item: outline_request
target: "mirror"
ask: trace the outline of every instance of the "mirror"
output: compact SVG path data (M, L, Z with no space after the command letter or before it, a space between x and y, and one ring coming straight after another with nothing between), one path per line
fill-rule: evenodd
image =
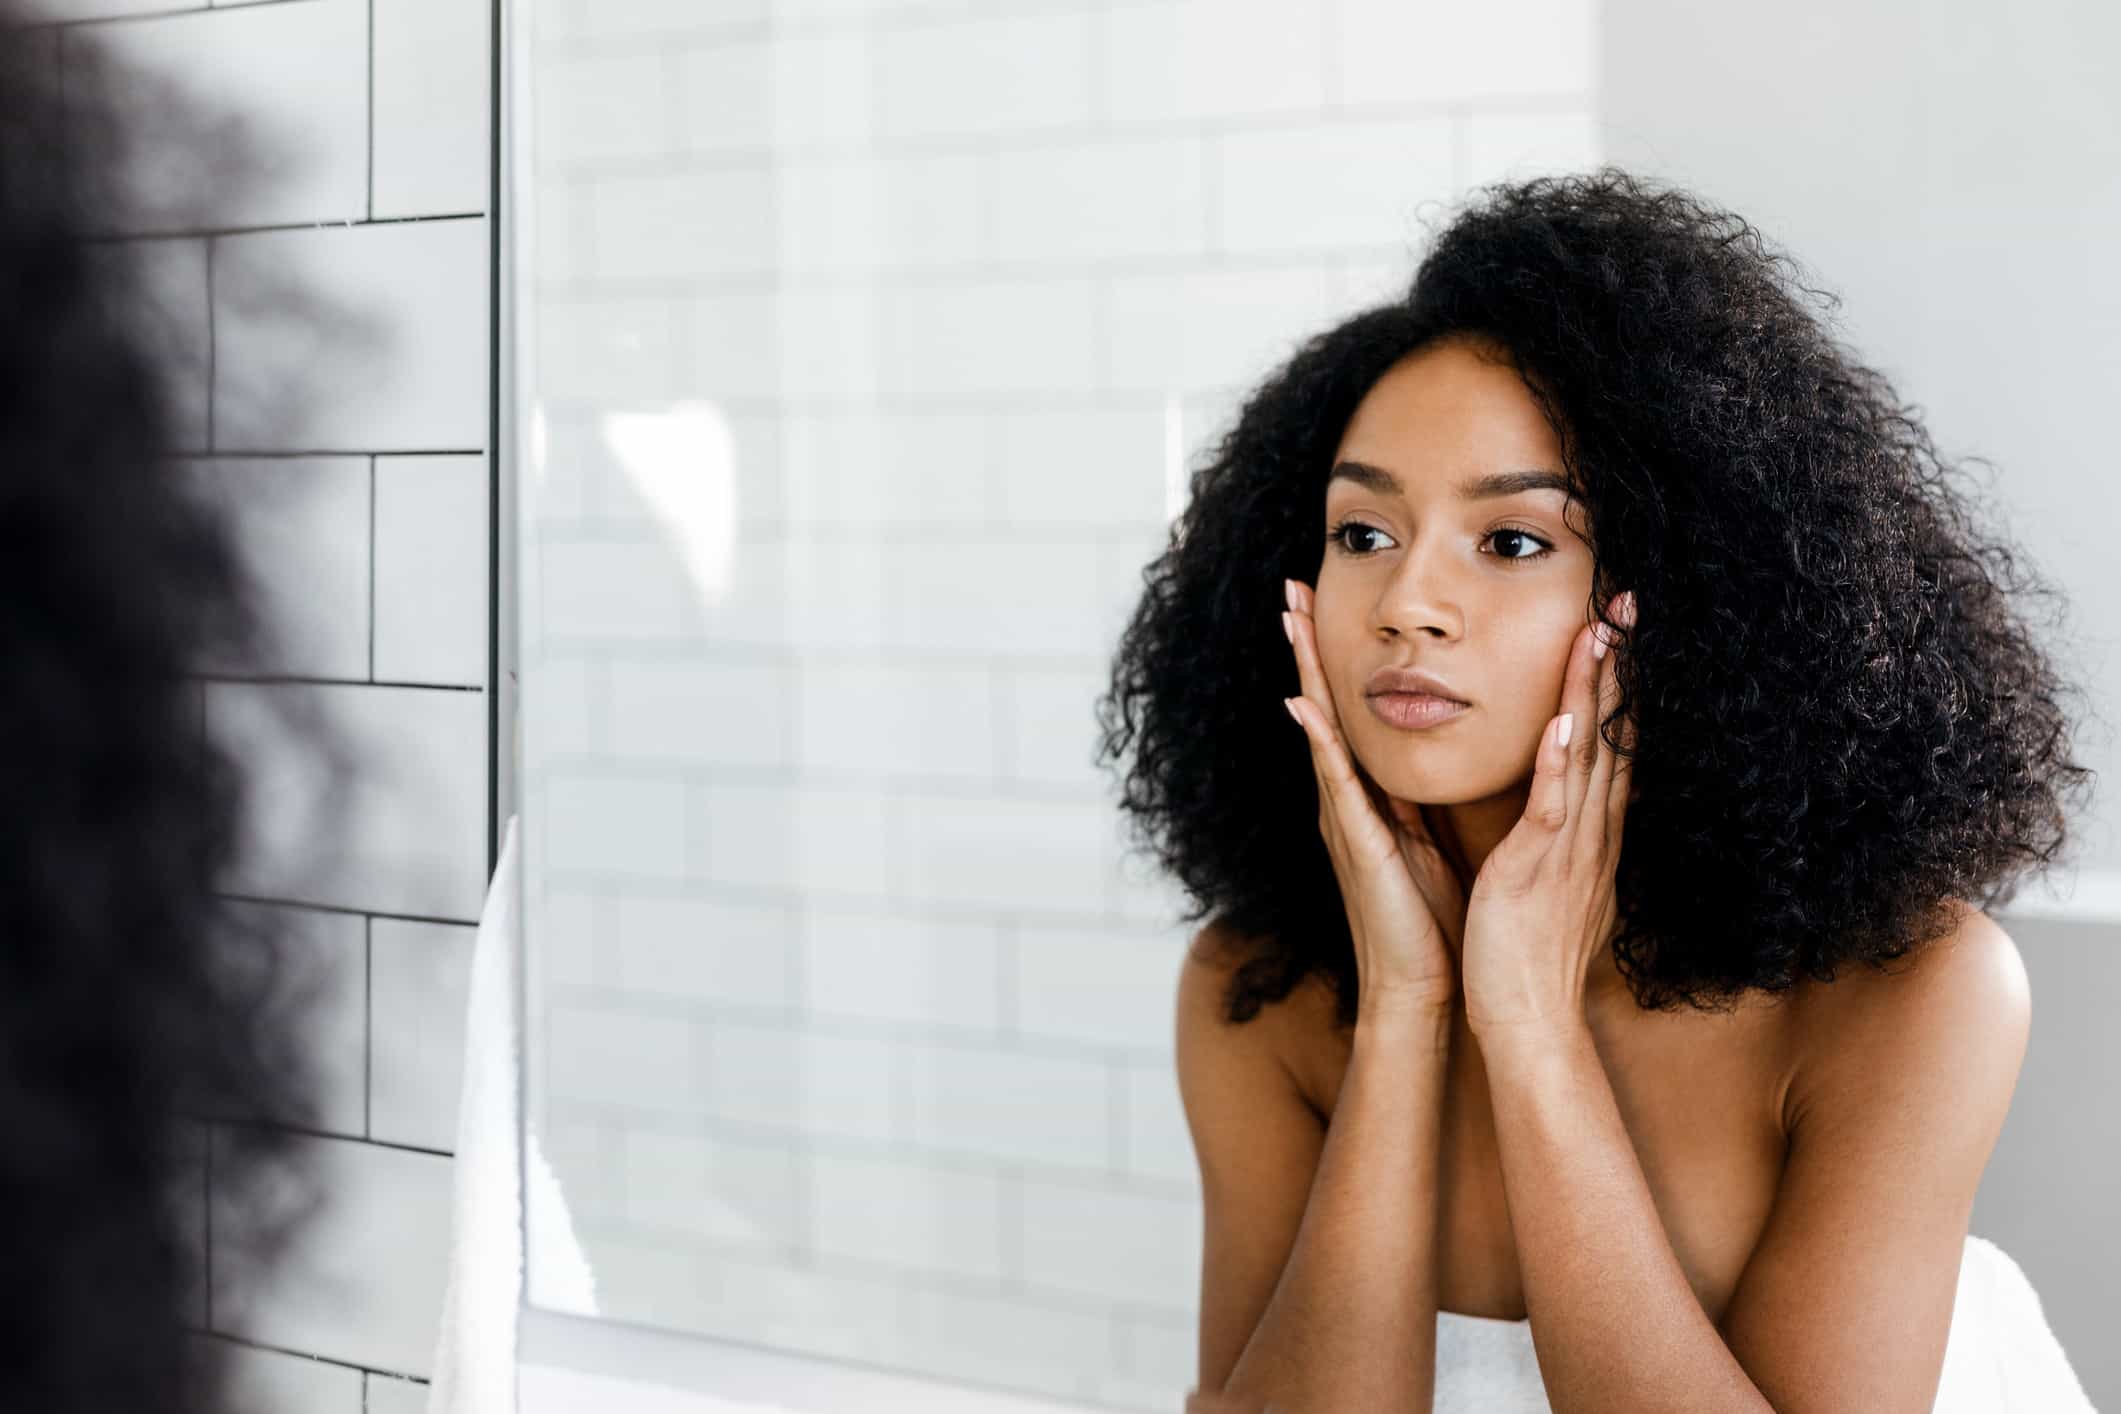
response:
M2097 401L2084 367L2040 342L2013 264L2025 212L1912 252L1901 218L1930 225L1985 200L1947 166L1994 107L1940 111L1949 66L1990 64L2023 105L2051 79L2019 49L1978 59L1822 25L1767 41L1718 12L1632 0L1439 9L1372 0L1233 8L1152 0L992 7L867 0L716 6L514 0L522 79L515 309L523 332L516 507L528 1126L565 1202L530 1214L530 1304L1087 1407L1172 1411L1196 1380L1202 1272L1201 1186L1174 1072L1174 990L1189 937L1185 893L1130 841L1093 709L1150 564L1246 396L1309 336L1403 291L1435 228L1484 183L1620 163L1684 181L1755 219L1849 297L1850 337L1936 401L1939 433L2015 467L2065 463L2086 422L2035 416L1990 382ZM2011 483L2012 522L2078 603L2121 591L2093 524L2117 524L2111 485L2027 475ZM1827 98L1803 118L1765 86L1794 62L1893 80L1827 84L1918 115L1871 152L1930 151L1933 164L1858 161ZM1982 275L1950 293L2035 367L2007 370L1944 328L1930 295L1955 259L1979 251ZM2015 186L1989 161L1999 211L2065 188L2058 168L2090 158L2059 140ZM2056 80L2104 115L2076 132L2112 160L2113 102ZM2110 53L2118 35L2106 24L2104 47L2050 28L2051 52ZM2109 826L2088 857L2102 880L2121 862ZM2073 496L2104 497L2104 516L2051 514ZM2111 695L2120 654L2088 669Z
M1538 86L1578 99L1492 120L1437 111L1424 82L1362 58L1400 22L1381 4L1336 39L1310 10L1227 19L1150 4L940 22L886 5L682 32L653 6L529 3L532 257L520 277L535 357L520 528L525 926L533 951L529 1111L563 1189L603 1316L1120 1407L1173 1409L1192 1380L1202 1217L1172 1058L1172 991L1186 938L1179 893L1127 847L1092 712L1116 638L1205 446L1227 429L1238 395L1307 333L1404 282L1421 214L1506 166L1572 168L1591 158L1587 18L1553 40ZM1375 105L1380 120L1324 119L1330 81L1342 106ZM551 1263L532 1230L532 1301Z

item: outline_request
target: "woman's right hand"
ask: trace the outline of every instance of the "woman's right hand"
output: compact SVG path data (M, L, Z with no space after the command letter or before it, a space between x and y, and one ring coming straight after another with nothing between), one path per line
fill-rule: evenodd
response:
M1356 955L1362 1008L1392 1004L1445 1013L1453 1007L1459 988L1455 949L1462 938L1467 905L1463 888L1427 828L1419 805L1374 794L1355 769L1318 653L1310 587L1285 579L1284 627L1296 657L1302 695L1284 701L1308 738L1320 803L1319 823L1345 903Z

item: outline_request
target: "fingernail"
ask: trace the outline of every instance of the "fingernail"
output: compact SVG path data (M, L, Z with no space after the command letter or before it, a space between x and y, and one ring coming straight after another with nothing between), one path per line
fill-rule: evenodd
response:
M1282 626L1287 639L1293 644L1293 623L1291 614L1285 610L1281 615Z
M1603 622L1593 626L1593 636L1594 640L1592 652L1595 660L1603 658L1606 654L1608 647L1606 636L1607 631Z
M1303 726L1302 720L1295 708L1292 699L1284 698L1283 704L1291 719L1296 722L1299 727Z
M1289 609L1294 610L1299 607L1297 592L1293 580L1285 578L1284 583L1285 600Z
M1573 714L1564 714L1561 718L1557 731L1557 744L1562 747L1566 747L1571 739L1573 727Z

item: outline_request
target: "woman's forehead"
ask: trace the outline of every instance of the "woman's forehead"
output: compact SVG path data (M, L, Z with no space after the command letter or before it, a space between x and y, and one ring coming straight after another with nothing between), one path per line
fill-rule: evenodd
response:
M1543 410L1512 364L1494 362L1455 342L1428 347L1396 363L1365 394L1344 429L1333 460L1359 463L1391 472L1405 495L1439 480L1448 487L1470 475L1522 469L1560 469L1561 446Z

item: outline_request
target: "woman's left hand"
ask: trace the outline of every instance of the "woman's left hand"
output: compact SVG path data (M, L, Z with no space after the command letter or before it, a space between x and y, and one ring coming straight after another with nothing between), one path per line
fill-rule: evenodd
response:
M1586 982L1591 965L1612 938L1617 920L1614 880L1631 788L1630 760L1619 757L1601 738L1596 726L1617 701L1616 649L1597 657L1592 649L1604 625L1592 624L1576 637L1565 676L1560 711L1543 734L1524 815L1482 863L1468 900L1460 979L1468 1025L1477 1038L1520 1028L1560 1030L1584 1021ZM1613 618L1627 627L1634 623L1633 593L1624 593L1614 601ZM1636 737L1632 718L1623 722L1620 741L1631 751ZM1556 740L1564 715L1572 734L1565 745Z

